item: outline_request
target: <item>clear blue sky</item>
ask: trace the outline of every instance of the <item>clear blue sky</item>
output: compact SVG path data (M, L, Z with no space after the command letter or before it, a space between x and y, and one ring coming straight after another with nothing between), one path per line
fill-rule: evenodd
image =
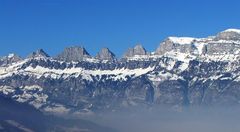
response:
M137 43L141 43L148 51L152 51L156 49L161 41L168 36L181 36L204 37L211 35L228 28L240 28L240 0L161 0L75 0L0 0L0 57L9 53L14 52L24 57L31 52L37 49L42 48L51 55L53 56L62 51L65 47L75 45L84 46L93 56L103 47L109 47L119 58L128 47L132 47Z

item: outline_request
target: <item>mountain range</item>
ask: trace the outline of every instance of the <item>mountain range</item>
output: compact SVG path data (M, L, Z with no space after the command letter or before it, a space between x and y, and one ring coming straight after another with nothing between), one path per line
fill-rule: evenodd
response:
M164 106L175 109L181 110L185 107L204 106L240 105L240 30L236 29L228 29L215 35L204 38L180 37L169 37L162 41L156 51L152 52L148 52L142 45L138 44L134 47L128 49L122 58L116 58L115 54L107 48L101 49L95 57L91 56L84 47L75 46L66 48L60 53L53 57L49 56L44 50L40 49L32 53L25 58L22 58L15 54L10 54L0 58L0 95L11 99L18 102L28 104L45 113L64 114L70 113L77 115L93 114L102 111L116 111L126 109L139 107L144 108L152 108Z

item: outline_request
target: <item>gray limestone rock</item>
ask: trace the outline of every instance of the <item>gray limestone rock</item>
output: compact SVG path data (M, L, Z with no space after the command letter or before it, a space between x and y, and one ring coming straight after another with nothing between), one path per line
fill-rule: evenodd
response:
M66 61L70 62L68 61L80 61L84 59L84 58L88 58L91 57L89 53L87 52L85 48L81 47L80 47L74 46L76 47L71 47L65 48L63 52L61 53L56 57L59 60Z
M29 55L28 56L27 58L33 58L42 57L46 58L47 57L51 57L42 49L38 49L37 51L33 52Z
M130 57L134 57L136 55L147 55L147 51L145 49L142 45L139 44L137 45L133 48L129 48L125 54L124 53L124 58Z
M218 33L215 39L216 40L240 40L240 29L239 31L235 29L230 29L226 30L222 32Z
M97 59L104 60L112 61L116 59L115 56L116 55L107 48L102 48L101 50L96 56Z
M208 44L204 46L203 54L215 55L219 54L223 55L228 54L239 54L240 45L239 44L231 43L217 43L213 42L215 43L208 43Z
M160 55L162 55L166 53L171 51L176 52L186 53L193 54L196 49L195 44L194 46L194 41L190 44L180 44L172 42L169 38L167 39L161 43L160 44L160 45L155 52L155 54Z

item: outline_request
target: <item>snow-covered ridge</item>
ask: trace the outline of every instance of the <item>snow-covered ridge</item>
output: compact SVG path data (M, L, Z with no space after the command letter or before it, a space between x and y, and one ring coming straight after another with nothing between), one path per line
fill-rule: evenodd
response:
M193 43L194 40L196 40L196 38L188 37L168 37L168 39L174 43L179 44L189 44Z
M224 31L222 32L235 32L240 34L240 29L228 29Z
M129 76L136 77L146 73L153 70L155 68L153 67L144 68L134 69L133 70L122 68L123 69L107 70L86 70L82 68L71 68L62 70L50 69L38 66L36 68L30 67L26 68L25 71L26 72L36 76L39 77L43 76L48 77L56 78L73 76L77 77L81 75L83 79L85 79L91 81L92 81L92 76L97 77L95 76L100 76L107 75L112 76L111 78L115 80L121 79L119 80L125 80L127 76Z
M149 72L150 71L154 70L155 66L144 68L129 69L124 67L122 68L117 68L113 70L102 70L98 69L92 70L88 70L82 67L76 67L74 66L70 68L60 69L54 69L37 65L36 67L32 67L31 65L25 68L20 68L29 61L26 60L19 63L17 63L7 67L0 67L0 79L12 76L14 74L26 75L33 76L37 78L43 77L60 78L74 77L78 77L80 76L84 79L91 81L92 81L92 77L100 76L98 77L100 77L104 75L111 76L113 76L108 79L121 80L126 80L127 78L126 79L127 76L136 77L140 76Z
M216 40L218 41L214 40L210 40L212 41L209 41L209 43L216 43L220 44L223 43L236 44L240 44L240 41L238 40Z

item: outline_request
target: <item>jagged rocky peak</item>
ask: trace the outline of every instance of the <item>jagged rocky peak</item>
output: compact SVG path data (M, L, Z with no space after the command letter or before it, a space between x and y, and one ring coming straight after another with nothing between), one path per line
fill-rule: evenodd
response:
M105 60L112 61L116 59L115 56L116 55L107 48L103 48L100 50L101 51L97 53L96 58L101 60Z
M19 56L13 53L12 53L7 56L3 56L5 57L0 58L0 66L5 66L12 63L17 62L22 60L23 59Z
M216 38L214 39L219 40L240 40L240 29L228 29L226 30L221 32L217 34Z
M63 52L59 54L56 58L63 61L81 61L85 58L89 58L91 57L89 53L88 53L84 47L74 46L73 47L69 47L65 48Z
M147 52L144 47L140 44L139 44L135 46L134 49L134 54L137 55L146 55L147 53Z
M42 58L45 58L50 57L43 49L39 49L36 51L31 53L27 58L40 58L38 57Z
M196 49L195 45L194 44L197 39L196 38L188 37L169 37L162 42L160 44L155 53L155 54L160 55L162 55L166 53L171 51L175 52L188 53L193 53Z
M136 55L147 55L147 51L146 50L141 44L137 44L134 48L129 48L125 54L124 53L124 58L133 57Z

